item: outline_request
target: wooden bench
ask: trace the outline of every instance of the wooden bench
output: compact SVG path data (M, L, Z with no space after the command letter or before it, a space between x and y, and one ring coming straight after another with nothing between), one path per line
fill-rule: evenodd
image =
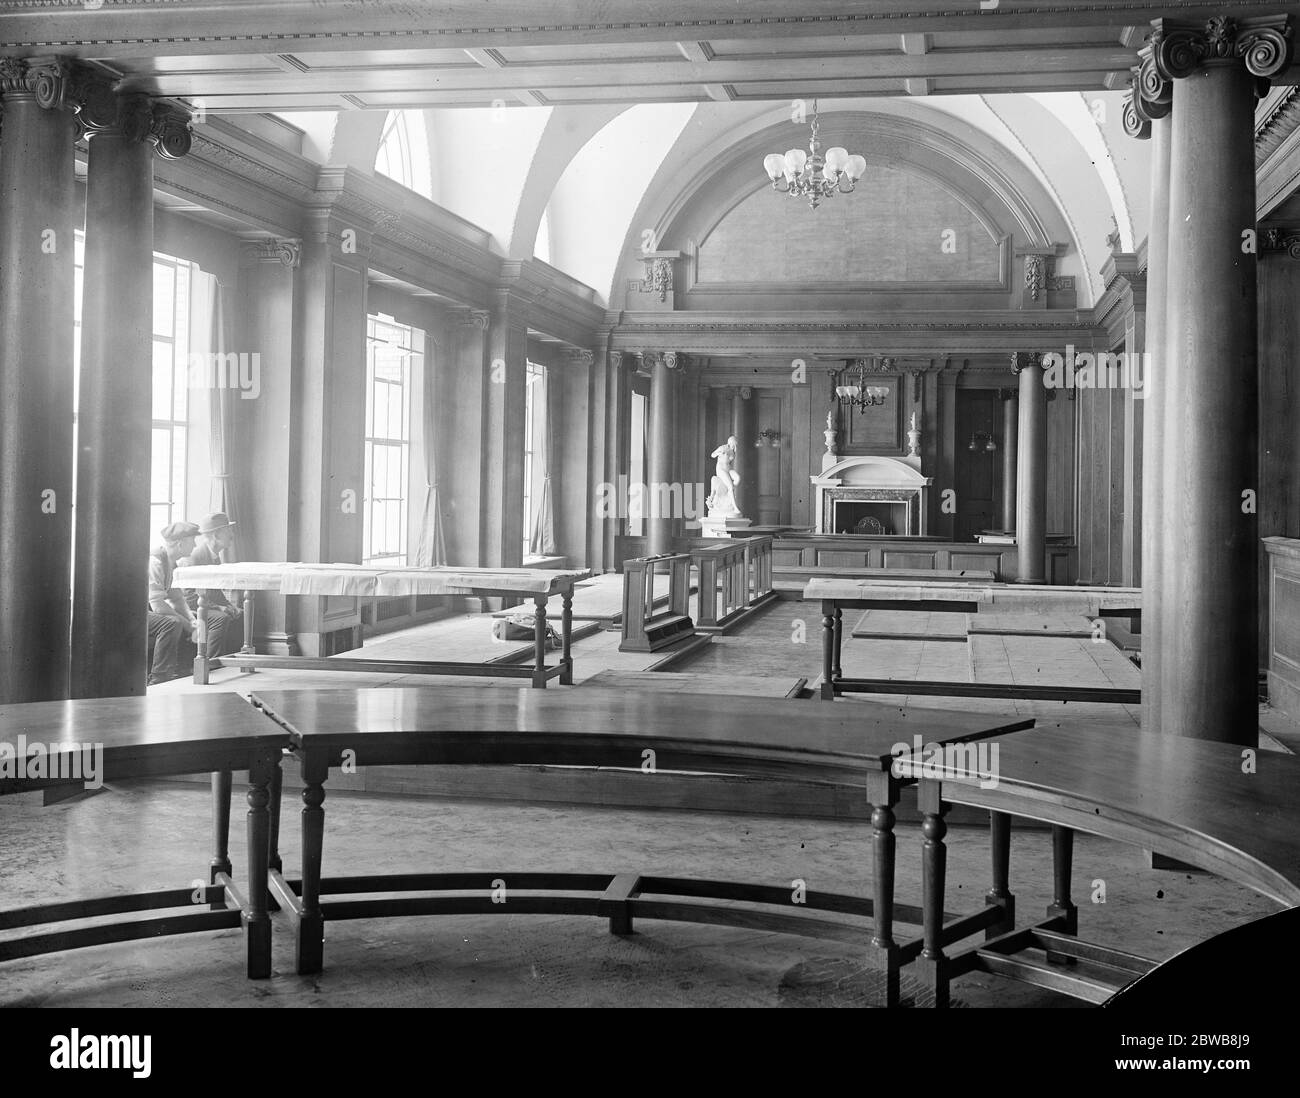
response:
M993 972L1100 1004L1155 965L1149 960L1077 940L1078 911L1069 895L1075 829L1161 853L1246 886L1288 906L1300 906L1300 758L1268 750L1256 753L1253 773L1244 772L1243 748L1235 745L1155 735L1084 722L1041 722L1033 735L1005 737L1000 742L997 786L983 789L977 779L944 761L919 781L918 796L927 842L925 853L936 869L925 877L924 911L938 911L943 905L945 815L951 802L985 808L992 812L994 882L990 897L997 897L1014 913L1014 899L1008 889L1010 816L1021 816L1053 825L1054 899L1042 923L992 936L982 945L949 959L943 951L959 937L936 919L924 929L926 947L920 960L938 1002L946 1002L949 980L968 971ZM1078 961L1093 967L1085 976L1072 971Z
M236 695L225 694L114 698L0 706L0 755L7 763L0 771L0 794L84 783L90 769L96 782L213 772L214 853L203 890L190 887L53 903L0 911L0 931L80 920L97 921L23 937L0 937L0 961L81 947L185 933L244 927L249 978L271 976L271 936L267 883L271 820L268 810L288 736ZM232 770L249 770L248 879L246 891L235 884L228 850L231 774ZM116 915L184 908L164 916L108 921ZM17 764L18 757L34 757L37 743L43 760L41 775L33 777L34 763Z
M276 900L295 926L297 972L321 971L325 920L395 915L568 913L608 918L612 934L630 934L635 917L749 927L866 944L868 962L886 973L887 1003L898 1003L900 967L920 954L921 940L894 941L894 919L917 926L923 921L919 908L894 904L894 807L907 780L891 773L895 747L917 735L938 743L971 742L1030 728L1033 719L1004 719L876 706L824 707L797 701L619 691L534 692L505 689L470 691L432 687L256 693L251 700L287 730L304 776L301 880L288 880L273 867L269 881ZM852 786L872 805L875 898L813 892L795 902L789 883L756 884L653 877L630 872L549 873L536 870L347 877L321 880L325 789L329 769L343 764L345 755L355 765L548 765L621 768L646 773L646 780L687 781L690 774L720 774ZM967 919L973 930L1004 925L1002 910L993 905ZM323 901L327 895L417 892L424 895ZM493 902L493 891L503 884L509 889L509 903Z
M845 693L902 694L917 696L970 697L1007 699L1140 704L1140 690L1106 687L1047 686L1009 683L971 683L944 681L846 677L842 670L842 611L847 608L928 612L1065 613L1097 617L1134 617L1141 614L1140 591L1130 589L1008 584L967 585L939 583L905 583L827 578L810 580L804 590L804 599L821 603L823 630L823 670L819 694L824 701Z

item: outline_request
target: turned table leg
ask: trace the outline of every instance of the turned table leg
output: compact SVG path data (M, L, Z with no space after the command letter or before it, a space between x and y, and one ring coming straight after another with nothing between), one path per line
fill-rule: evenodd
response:
M546 688L546 681L545 655L546 651L546 597L538 596L535 600L534 668L532 678L532 687L537 688Z
M1003 918L997 923L985 929L985 939L990 940L1013 929L1015 922L1015 900L1009 889L1009 867L1011 830L1010 816L1003 812L990 811L990 838L992 869L992 885L986 896L986 904L1003 908Z
M215 884L218 874L232 875L233 869L229 854L230 807L232 791L232 771L225 770L212 773L211 779L214 850L210 864L209 884ZM214 902L209 905L211 910L225 910L225 902Z
M832 673L834 679L838 680L843 677L841 664L842 654L842 609L837 605L834 610L833 636L834 650L834 657Z
M822 600L823 649L823 671L820 695L822 700L833 700L835 696L833 681L833 669L835 664L834 651L834 606L829 600Z
M240 654L249 655L255 655L255 650L253 643L253 623L254 609L253 594L251 590L244 590L243 597L244 642ZM240 667L241 674L250 674L255 673L255 667Z
M324 828L324 784L328 775L327 759L322 755L304 749L300 756L304 788L302 793L303 807L301 815L302 847L301 914L297 925L296 964L299 975L320 972L323 965L323 916L320 906L320 894Z
M265 978L271 976L271 924L268 909L268 849L269 831L268 806L270 798L269 787L274 771L279 768L279 750L255 757L250 766L247 821L248 839L248 895L242 920L247 946L248 978Z
M573 685L573 662L571 653L572 627L573 616L572 609L573 596L571 590L562 593L562 656L561 660L562 668L559 680L560 685Z
M1077 935L1077 908L1070 898L1071 886L1074 832L1071 828L1053 824L1052 829L1054 894L1053 903L1046 908L1047 918L1059 921L1058 929L1067 934ZM1062 964L1076 964L1075 958L1048 950L1045 957L1049 963Z
M887 775L869 775L868 796L872 806L874 890L873 911L875 927L871 946L879 951L886 977L886 1007L898 1007L900 999L900 973L899 948L893 937L893 918L896 856L895 817L893 807L897 802L897 788Z
M208 618L208 606L205 592L200 589L197 594L197 609L196 614L198 626L196 644L196 654L193 665L193 680L195 684L208 685L210 680L210 668L207 656Z
M933 993L936 1008L949 1006L949 976L942 941L946 876L946 847L943 841L948 829L944 817L950 806L942 800L942 786L940 782L923 780L918 787L918 806L923 817L922 830L924 841L922 852L922 868L923 948L918 962L923 980Z

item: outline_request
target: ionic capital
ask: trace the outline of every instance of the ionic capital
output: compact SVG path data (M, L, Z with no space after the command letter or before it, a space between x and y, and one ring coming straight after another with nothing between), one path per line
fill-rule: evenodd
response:
M1242 63L1252 75L1265 79L1273 77L1289 64L1291 49L1291 28L1289 16L1266 17L1237 20L1227 16L1217 16L1202 24L1191 24L1163 19L1153 21L1153 31L1149 39L1151 64L1158 76L1167 81L1186 78L1203 66L1214 64Z
M296 238L271 238L242 241L240 245L240 262L242 267L249 267L264 263L277 263L290 268L296 268L300 265L302 241Z

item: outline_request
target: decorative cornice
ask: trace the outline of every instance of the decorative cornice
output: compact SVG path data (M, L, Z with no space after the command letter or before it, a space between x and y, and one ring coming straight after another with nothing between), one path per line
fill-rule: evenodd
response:
M1293 86L1286 90L1256 127L1255 136L1256 164L1262 164L1300 124L1300 86Z
M250 267L260 263L277 263L290 268L296 268L300 265L302 241L296 238L271 238L242 241L240 245L240 266Z

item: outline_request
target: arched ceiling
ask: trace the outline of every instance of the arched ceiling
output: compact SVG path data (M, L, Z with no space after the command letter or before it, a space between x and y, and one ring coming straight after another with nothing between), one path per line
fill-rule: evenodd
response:
M432 157L440 166L434 195L439 204L488 231L502 254L521 259L533 255L542 215L549 210L551 264L587 284L611 307L621 307L624 280L641 276L639 258L649 234L654 246L677 247L671 236L692 203L728 207L767 183L760 164L764 153L807 144L808 126L793 120L791 102L773 104L705 103L690 105L593 106L485 111L427 110ZM1121 247L1130 251L1146 233L1148 147L1122 133L1120 93L1070 93L1032 95L953 96L922 99L823 100L819 105L824 146L838 142L869 158L910 162L961 191L1021 243L1067 245L1056 270L1077 277L1082 307L1101 295L1100 269L1109 253L1107 235L1118 228ZM327 159L372 170L385 112L342 112L334 129ZM312 141L324 141L329 128L313 115Z

